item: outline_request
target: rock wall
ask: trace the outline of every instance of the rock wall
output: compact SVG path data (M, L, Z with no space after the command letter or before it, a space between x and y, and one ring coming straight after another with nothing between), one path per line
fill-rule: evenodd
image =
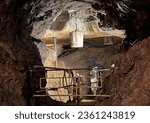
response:
M105 93L110 94L111 94L111 98L104 100L99 99L97 105L122 105L126 106L131 105L141 106L150 105L150 58L150 37L146 39L143 39L145 40L139 42L131 48L126 52L118 56L117 68L116 69L112 71L112 75L108 78L105 81L106 85L105 86Z
M0 105L31 105L32 89L30 71L31 70L33 65L37 64L42 65L38 51L34 44L29 40L28 39L29 35L27 35L28 33L24 30L25 28L24 16L26 15L26 12L23 12L21 8L26 0L19 1L21 0L2 0L0 3L0 51L0 101Z

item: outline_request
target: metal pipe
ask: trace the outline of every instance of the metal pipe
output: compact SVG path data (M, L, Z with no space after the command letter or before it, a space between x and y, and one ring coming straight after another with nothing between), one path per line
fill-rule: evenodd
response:
M73 96L80 97L81 95L71 95L67 94L69 95L33 95L33 97L40 97L53 96ZM111 95L82 95L84 97L111 97Z
M69 70L67 71L72 70L84 70L82 71L87 70L92 70L92 68L70 68L72 69L66 68L60 68L50 67L46 67L35 65L34 64L34 68L41 68L45 69L50 69L55 71L56 70L63 70L61 71L65 70ZM110 69L100 69L97 71L110 71ZM47 71L49 70L45 70ZM37 69L37 71L38 71L38 70Z
M65 77L62 77L50 77L46 78L44 77L39 79L43 80L50 79L48 80L55 79L61 79ZM78 78L79 77L70 77L71 78L74 79ZM81 77L80 78L86 78L83 76ZM102 77L96 77L100 79ZM91 77L86 77L88 79ZM68 79L69 77L67 77L66 78ZM83 84L83 83L82 82L82 84Z
M54 90L62 88L66 89L73 88L71 89L76 88L103 88L101 87L96 87L92 86L94 87L88 86L83 86L77 87L79 86L73 87L69 87L71 86L75 86L73 85L68 85L70 86L66 86L62 87L64 86L60 87L57 87L45 88L49 90ZM43 90L44 90L44 89L43 88Z

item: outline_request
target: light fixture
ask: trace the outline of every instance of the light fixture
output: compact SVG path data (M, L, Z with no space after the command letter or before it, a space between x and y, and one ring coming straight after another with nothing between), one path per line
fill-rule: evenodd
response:
M83 46L83 33L77 29L71 33L71 47L74 48L82 48Z
M71 39L71 43L70 44L72 48L82 48L83 47L83 43L84 39L83 33L84 32L80 31L78 23L79 16L78 18L78 13L79 12L75 11L74 14L73 14L76 19L76 27L75 31L71 32L70 39Z

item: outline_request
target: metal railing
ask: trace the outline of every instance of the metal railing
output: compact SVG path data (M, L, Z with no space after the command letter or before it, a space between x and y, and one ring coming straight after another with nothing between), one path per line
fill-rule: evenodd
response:
M33 70L30 71L35 73L41 71L42 71L46 73L49 71L60 71L64 72L64 76L60 77L43 77L39 78L39 86L40 90L36 90L34 95L32 96L35 97L44 97L48 96L52 97L53 96L55 97L68 96L68 97L72 96L75 102L80 103L82 97L98 97L109 98L110 96L111 95L103 94L98 94L94 95L91 93L83 94L81 93L81 89L88 89L97 88L98 90L103 89L103 79L102 72L108 71L111 69L100 69L98 70L99 74L99 76L97 77L99 81L98 82L98 86L96 87L90 85L90 81L89 82L83 81L84 76L79 76L77 77L73 76L72 70L73 71L90 71L91 69L84 68L74 69L55 68L52 67L34 66ZM68 90L68 94L48 94L48 91L52 91L50 90L56 91L62 88L66 89ZM54 87L47 87L42 85L46 85L46 84L48 80L54 80L52 81L58 80L59 84L58 85L60 86ZM90 79L90 76L86 76L86 80L87 79L91 80ZM68 77L66 76L65 75L65 74L67 70ZM71 93L69 92L71 89ZM42 95L41 93L42 91Z

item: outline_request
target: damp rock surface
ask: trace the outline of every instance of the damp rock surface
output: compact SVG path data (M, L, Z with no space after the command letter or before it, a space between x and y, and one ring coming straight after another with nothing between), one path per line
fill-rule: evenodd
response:
M37 64L42 65L38 51L33 43L28 40L28 36L24 29L24 33L22 35L22 31L24 28L24 22L22 25L23 20L21 20L23 12L22 12L20 7L24 4L24 0L20 2L16 0L2 0L0 3L0 55L0 105L31 105L31 101L30 100L32 96L32 88L30 74L30 69L31 71L33 65Z
M125 106L130 105L140 106L145 105L150 105L150 58L150 37L146 39L143 39L145 40L139 42L132 47L126 52L119 55L118 58L117 65L116 63L117 68L114 70L112 72L111 76L105 80L105 93L110 94L111 96L111 98L105 100L101 100L99 97L99 100L96 105L121 105Z

